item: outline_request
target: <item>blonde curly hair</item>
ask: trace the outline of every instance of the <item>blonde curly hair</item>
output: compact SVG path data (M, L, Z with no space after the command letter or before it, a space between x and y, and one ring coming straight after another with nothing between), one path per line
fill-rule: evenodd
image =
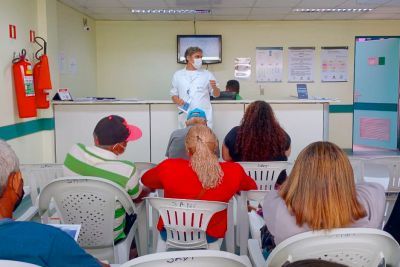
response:
M222 181L222 178L224 174L222 169L219 163L216 153L218 146L218 142L217 138L210 128L204 125L198 125L191 127L186 137L185 142L186 149L189 151L190 159L190 163L192 168L197 175L204 189L208 189L217 187Z

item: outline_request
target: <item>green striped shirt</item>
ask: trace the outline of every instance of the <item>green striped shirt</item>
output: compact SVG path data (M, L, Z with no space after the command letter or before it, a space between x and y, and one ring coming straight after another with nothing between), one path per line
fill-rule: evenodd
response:
M110 151L97 147L87 147L82 144L75 144L67 155L64 162L64 171L65 175L93 176L103 178L111 181L126 189L126 190L133 200L139 196L141 189L139 183L139 178L137 174L135 164L131 162L123 160L117 160L117 156ZM123 231L125 224L125 210L119 202L117 202L115 213L114 232L114 237L115 241L126 237Z

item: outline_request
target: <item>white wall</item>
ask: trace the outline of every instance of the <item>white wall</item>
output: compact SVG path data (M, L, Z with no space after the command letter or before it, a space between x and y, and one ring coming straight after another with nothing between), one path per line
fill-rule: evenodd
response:
M96 39L96 24L94 20L87 16L57 1L58 27L58 53L57 58L60 69L60 88L68 88L73 97L91 96L95 96L97 92L97 80ZM83 23L83 18L87 19L87 22L90 27L90 31L84 30Z
M0 34L2 41L0 48L0 128L43 118L52 118L53 114L52 109L39 110L37 118L23 119L18 118L11 68L13 52L18 52L24 47L27 51L28 56L32 62L33 54L39 47L29 42L29 31L34 30L37 36L45 38L48 43L47 52L49 59L53 89L64 87L71 88L72 94L78 96L96 94L96 53L95 22L88 17L88 22L93 30L89 32L83 31L83 19L84 15L61 4L56 0L2 0L0 11ZM55 158L54 139L54 131L41 131L20 137L20 132L16 131L11 133L18 137L8 141L16 152L22 163L33 163L54 162ZM66 62L70 62L70 57L76 57L77 66L76 73L70 73L69 69L59 77L59 51L63 51L66 56ZM8 24L17 25L17 40L12 40L8 38ZM25 123L22 132L28 127Z
M252 80L246 81L241 81L241 95L246 99L276 99L285 98L296 93L295 84L287 82L287 65L288 47L295 46L316 46L316 53L315 82L308 85L310 95L339 98L342 104L352 104L353 96L354 40L357 35L400 35L400 21L221 21L196 21L197 34L222 34L223 40L223 64L210 65L209 69L214 72L222 87L229 79L233 78L233 63L235 57L252 57ZM98 95L111 96L123 98L136 97L140 99L169 99L168 95L172 75L175 71L183 66L176 63L176 34L193 34L193 21L155 21L151 22L137 21L116 22L112 21L97 21L97 70ZM255 79L255 49L259 46L284 46L284 79L282 83L270 83L256 84ZM349 81L337 83L320 83L320 46L349 46L349 52ZM330 133L330 140L345 148L351 148L352 114L331 114ZM265 90L265 95L260 95L260 84Z

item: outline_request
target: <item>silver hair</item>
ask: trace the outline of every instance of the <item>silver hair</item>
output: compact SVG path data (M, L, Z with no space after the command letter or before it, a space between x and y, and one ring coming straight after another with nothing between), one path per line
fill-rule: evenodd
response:
M4 188L7 184L9 175L13 172L15 172L19 171L19 161L17 156L14 151L5 141L0 139L0 197L3 193Z

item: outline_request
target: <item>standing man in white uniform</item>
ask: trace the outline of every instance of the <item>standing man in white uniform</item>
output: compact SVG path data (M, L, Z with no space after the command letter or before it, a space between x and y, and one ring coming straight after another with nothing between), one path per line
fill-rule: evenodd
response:
M176 71L172 79L172 87L170 94L173 102L177 104L178 106L189 105L188 112L196 108L202 109L206 114L208 127L212 128L212 107L210 101L210 95L217 97L220 95L220 90L217 85L214 75L210 71L202 69L202 61L203 51L198 47L190 47L185 51L186 65L184 69ZM179 110L178 121L179 128L184 128L187 114Z

